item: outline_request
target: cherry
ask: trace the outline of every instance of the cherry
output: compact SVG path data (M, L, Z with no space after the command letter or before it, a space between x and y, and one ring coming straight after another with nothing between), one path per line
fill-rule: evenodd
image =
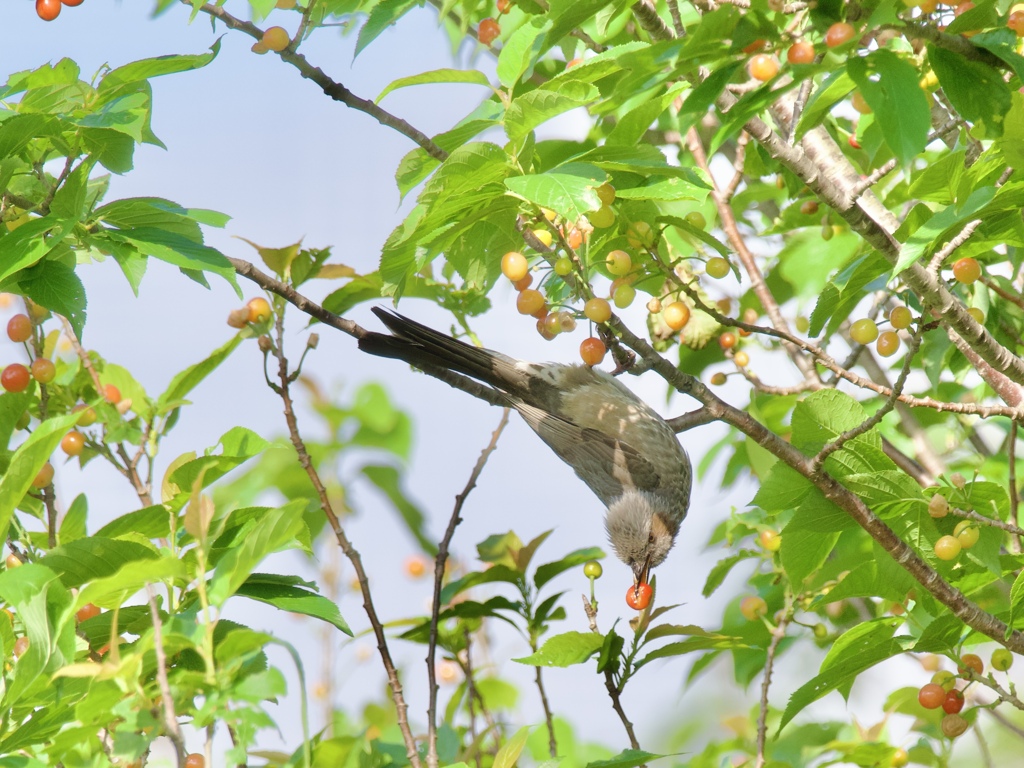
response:
M246 306L248 310L248 322L254 324L262 323L271 317L271 307L268 301L262 297L254 297L248 301Z
M943 518L948 514L949 506L947 499L942 495L937 493L931 497L929 501L928 510L930 516L934 518Z
M594 337L590 337L582 341L580 348L580 354L581 358L586 365L591 366L600 364L603 360L607 350L605 344L601 339Z
M490 46L492 42L500 36L501 31L499 23L494 18L485 18L480 23L478 29L478 38L480 43L486 46Z
M199 753L191 753L187 755L185 762L185 768L205 768L205 758L203 754Z
M609 183L604 183L596 188L596 192L603 205L609 206L614 202L616 195L616 189Z
M560 257L554 263L553 267L555 274L563 277L570 274L572 271L572 261L567 257Z
M767 614L768 607L766 601L759 596L748 596L743 598L740 604L740 613L749 621L754 621Z
M577 322L573 313L568 311L563 310L558 313L560 328L561 332L571 332L575 330L577 326Z
M567 245L573 249L578 249L582 244L584 240L584 233L579 228L573 227L570 231L566 239Z
M997 671L1008 671L1013 664L1014 660L1013 654L1007 648L1000 648L993 651L990 661L991 667Z
M738 351L733 355L733 360L736 365L741 368L746 367L749 363L749 357L747 353L743 351Z
M9 321L7 327L7 334L10 340L14 342L27 342L32 336L33 327L30 318L24 314L15 314Z
M77 431L72 430L63 437L61 443L61 447L68 456L78 456L83 452L85 440L83 434Z
M942 687L945 692L953 689L956 683L956 677L949 670L938 670L932 677L930 682L931 682Z
M40 357L33 360L30 367L30 371L33 378L41 384L47 384L53 381L55 377L56 370L53 362L49 359Z
M956 261L953 265L952 269L954 277L958 282L968 285L972 284L980 278L981 274L981 268L976 259L970 257L966 257Z
M825 35L825 43L830 48L834 48L842 45L850 41L855 36L855 29L851 24L844 22L837 22L830 26Z
M919 690L918 699L921 706L927 709L936 709L942 706L945 701L947 696L947 692L942 686L935 683L927 683Z
M796 318L796 327L797 331L801 333L805 333L809 330L810 324L809 318L804 316L800 316Z
M611 309L607 300L600 298L592 298L585 303L584 308L584 313L587 318L596 323L603 323L608 321L611 317Z
M612 296L614 304L619 308L623 309L631 305L636 295L636 291L634 287L627 283L621 283L613 287L613 292Z
M519 293L516 304L519 313L525 315L533 315L546 307L546 302L543 294L536 290L527 288Z
M969 727L968 721L958 714L948 714L943 717L940 727L943 733L947 738L955 738L963 734Z
M980 308L976 307L971 307L966 310L967 314L979 324L984 324L985 316L983 312Z
M427 561L422 555L414 554L406 558L403 565L404 572L409 577L415 579L423 578L427 571Z
M848 145L853 149L857 150L861 149L861 146L855 135L851 134L848 138ZM831 234L824 239L831 239ZM823 227L823 233L826 231Z
M654 243L655 238L654 233L651 227L647 222L641 221L637 221L630 224L627 230L626 235L627 242L632 248L639 249L643 249L650 248Z
M759 533L759 542L764 549L770 552L777 552L781 546L782 540L779 533L770 529L765 529Z
M653 594L652 586L642 581L639 585L629 587L626 596L626 602L629 607L634 610L641 611L648 607L651 601Z
M980 530L971 520L964 520L956 525L953 535L960 541L963 549L969 549L975 545L978 541L980 536Z
M948 714L955 714L960 712L963 708L965 701L964 694L960 691L955 689L948 692L941 708Z
M31 378L29 371L25 366L19 363L13 363L4 368L0 376L0 385L9 392L23 392L29 385Z
M548 229L533 229L531 231L534 237L546 248L550 248L553 242L553 235Z
M280 52L286 49L291 41L288 32L283 28L279 26L273 26L264 31L262 38L262 43L270 50L276 52Z
M870 114L873 110L864 97L859 91L855 91L851 99L852 106L859 114Z
M32 487L39 489L45 488L46 486L50 485L54 476L54 467L47 461L41 468L32 482Z
M757 80L764 82L773 78L779 72L779 65L776 59L772 55L760 53L755 55L748 61L747 68L750 76Z
M227 321L229 327L240 329L246 327L249 321L249 310L247 306L243 306L243 307L232 310L229 314Z
M500 14L507 14L510 10L512 6L512 0L498 0L496 5L497 9Z
M590 560L584 566L584 575L591 579L596 579L601 577L603 573L603 567L597 560Z
M863 318L854 322L850 328L850 336L853 341L859 344L868 344L877 339L879 335L878 329L876 324L871 318Z
M276 9L289 10L294 9L297 4L296 0L277 0L276 5Z
M513 282L520 280L528 274L529 266L526 257L521 253L512 251L505 254L501 260L501 270L503 275L508 279Z
M548 341L553 340L557 334L549 329L548 321L546 316L537 319L536 328L541 337Z
M628 274L632 268L632 261L630 255L626 251L620 250L614 250L608 253L605 263L607 269L609 273L616 276L620 276Z
M121 401L121 394L119 389L113 384L108 384L104 386L103 395L105 400L110 403L115 405Z
M101 613L101 609L93 603L87 603L76 612L76 620L80 623L88 620L97 616Z
M85 0L62 0L63 4L70 7L75 7L81 5Z
M939 559L948 561L954 559L959 555L962 548L962 544L958 538L947 535L938 539L934 546L934 553Z
M36 0L35 5L35 9L38 16L45 21L51 21L57 18L60 13L62 5L60 0Z
M713 257L706 264L706 271L709 276L716 279L721 279L725 277L732 271L728 260L721 257Z
M828 629L826 625L822 623L816 623L813 628L812 631L816 639L823 640L828 636Z
M756 39L742 49L742 53L751 54L764 50L767 44L767 41L763 39Z
M898 334L892 331L885 331L879 334L876 344L876 350L878 354L884 357L890 357L898 351L900 344L900 340Z
M819 205L816 201L810 200L804 202L800 207L800 212L805 215L813 215L817 213L819 209Z
M649 313L654 314L660 313L662 310L662 304L661 300L657 297L653 297L647 302L646 307Z
M12 649L12 654L15 659L19 658L27 651L31 644L28 636L21 636L16 640Z
M1007 22L1007 27L1013 31L1019 37L1024 37L1024 10L1015 10L1010 13Z
M528 273L520 279L513 282L513 286L516 291L520 292L530 287L533 281L533 275Z
M726 373L718 372L713 374L710 380L711 385L720 386L725 384L727 380Z
M724 332L719 337L718 342L722 349L725 350L732 348L737 344L737 335L731 332Z
M5 561L5 565L8 570L12 569L17 568L23 565L23 561L17 555L12 553L7 556Z
M962 666L958 666L958 673L963 677L967 677L967 669L972 670L977 675L981 675L984 670L984 666L980 657L975 654L965 654L960 659Z
M814 45L808 41L800 40L791 45L787 52L787 59L790 64L808 64L813 63L815 56Z
M546 315L539 323L543 323L544 331L541 336L553 338L562 331L561 320L558 312L553 312Z
M897 306L892 309L889 314L889 321L893 328L899 330L908 328L912 322L912 314L909 308L905 306Z
M699 211L691 211L690 213L686 214L685 219L690 225L697 229L702 230L706 229L707 223L705 216Z
M690 309L686 304L680 301L675 301L663 308L662 317L667 326L673 330L680 330L686 325L690 318Z
M602 205L599 209L588 214L588 219L593 226L600 229L609 227L613 225L615 220L615 213L608 205Z

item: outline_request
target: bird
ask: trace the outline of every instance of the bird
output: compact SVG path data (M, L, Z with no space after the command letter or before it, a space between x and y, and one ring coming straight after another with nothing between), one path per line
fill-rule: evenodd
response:
M628 388L607 372L580 364L528 362L464 342L381 307L370 308L391 333L366 332L357 342L361 351L378 356L399 359L419 368L438 368L453 371L489 385L575 473L607 507L605 526L608 538L617 558L631 569L635 587L648 582L651 569L663 563L672 547L689 506L692 478L690 459L666 421Z

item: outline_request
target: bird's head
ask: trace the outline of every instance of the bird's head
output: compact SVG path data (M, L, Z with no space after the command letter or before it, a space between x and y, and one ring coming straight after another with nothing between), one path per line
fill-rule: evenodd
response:
M609 506L605 522L607 534L617 557L632 570L635 584L649 582L649 571L663 562L674 544L678 527L671 524L672 517L669 509L657 496L640 491L628 490Z

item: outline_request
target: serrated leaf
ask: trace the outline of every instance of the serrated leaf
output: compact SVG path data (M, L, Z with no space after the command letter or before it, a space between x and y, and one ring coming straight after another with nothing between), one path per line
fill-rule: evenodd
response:
M499 80L504 87L511 90L523 78L532 75L534 66L544 51L545 35L552 25L550 19L539 16L531 18L515 30L503 44L498 57L496 72Z
M741 551L721 560L712 568L707 577L702 593L703 597L708 597L715 592L735 565L744 560L759 557L761 553L751 550L741 550Z
M158 553L152 548L133 541L108 539L95 536L73 541L55 548L39 561L58 575L64 585L69 588L78 587L90 581L110 576L123 567L131 563L159 558Z
M959 205L951 205L936 213L914 232L901 247L898 260L892 271L893 278L921 258L931 250L930 246L940 244L944 233L975 218L978 213L994 199L996 191L995 186L986 186L972 191L968 198Z
M773 464L767 475L762 481L754 497L750 503L768 512L779 512L794 508L801 502L814 487L809 480L787 464L780 461Z
M837 69L823 81L820 85L812 94L800 115L794 137L799 140L806 132L820 124L836 103L843 99L854 89L855 85L845 69Z
M366 22L360 30L353 56L355 57L379 36L384 31L413 8L422 5L422 0L382 0L371 9Z
M566 667L585 662L601 649L605 640L604 635L592 632L567 632L549 638L537 652L526 657L512 660L518 663L546 667Z
M212 352L208 357L178 373L171 381L166 389L157 400L158 413L162 413L167 406L177 407L191 391L221 364L241 342L241 338L236 334L226 343Z
M585 106L599 98L600 93L596 87L587 83L569 81L551 84L551 88L539 88L528 92L513 100L507 110L504 122L507 135L513 143L518 143L532 130L556 116L576 108Z
M862 405L849 395L834 389L827 389L813 393L798 403L794 410L792 418L792 444L808 453L819 451L826 443L830 442L840 435L864 422L867 416ZM854 438L874 447L880 447L880 438L876 432L872 431Z
M271 605L281 610L320 619L334 626L347 635L352 636L352 631L342 617L336 603L311 589L316 586L293 576L283 576L274 574L254 573L248 577L235 594Z
M72 267L60 262L47 259L33 267L23 270L18 277L18 284L21 290L34 301L52 311L67 317L79 339L81 339L86 317L86 308L87 302L84 286Z
M506 565L496 564L484 571L472 572L444 586L441 595L441 604L447 604L456 596L464 591L480 584L500 582L513 584L517 584L521 577L521 573Z
M500 748L494 758L493 768L514 768L526 744L532 726L523 726Z
M490 82L485 74L477 70L470 70L443 68L415 75L399 78L388 84L375 99L375 103L380 103L386 95L394 91L407 87L424 84L472 84L490 87Z
M576 221L583 215L600 207L601 203L595 189L607 180L607 174L597 166L581 163L570 163L544 173L505 178L505 186L516 195L539 206L551 209L568 221Z
M1012 93L999 71L980 61L969 60L960 54L934 45L928 45L928 58L945 94L961 116L966 120L983 126L986 138L995 138L1002 134L1005 117L1012 104ZM957 18L958 23L964 18Z

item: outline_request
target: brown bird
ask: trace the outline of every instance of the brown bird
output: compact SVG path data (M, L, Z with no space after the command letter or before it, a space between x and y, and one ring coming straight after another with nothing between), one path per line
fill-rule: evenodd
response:
M400 359L415 366L448 369L486 383L499 392L508 405L517 410L536 433L608 507L604 525L616 556L632 570L635 584L648 582L649 570L665 561L688 509L692 476L690 462L671 427L649 406L611 375L587 366L552 363L531 363L470 345L377 306L371 310L395 335L369 333L359 340L359 348L371 354Z

